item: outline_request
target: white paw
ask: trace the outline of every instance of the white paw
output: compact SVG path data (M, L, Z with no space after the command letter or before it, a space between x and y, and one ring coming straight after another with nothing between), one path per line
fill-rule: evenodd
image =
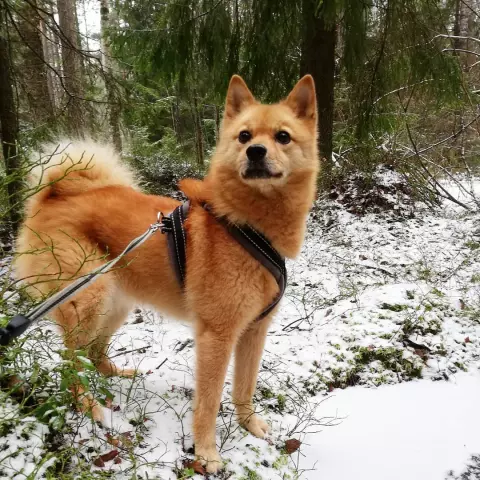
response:
M253 435L260 438L265 438L270 431L270 427L262 418L255 414L251 414L246 420L240 422L243 427L245 428Z
M205 468L208 473L214 474L221 470L222 466L222 461L220 456L215 447L211 448L203 448L195 446L195 453L196 457Z

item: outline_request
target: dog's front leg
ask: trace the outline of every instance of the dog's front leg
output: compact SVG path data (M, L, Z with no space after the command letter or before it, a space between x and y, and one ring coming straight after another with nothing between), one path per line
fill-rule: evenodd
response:
M235 371L234 378L233 401L236 407L238 422L251 433L256 436L262 438L269 432L269 428L266 422L259 416L255 413L252 399L255 391L259 367L263 351L268 328L271 322L272 315L261 320L253 323L252 323L240 338L237 344L235 352Z
M196 340L196 386L194 416L194 431L195 453L201 463L205 465L208 473L216 473L221 467L221 459L216 447L216 418L218 413L225 376L235 339L231 332L224 332L214 331L202 325L199 320L197 325Z

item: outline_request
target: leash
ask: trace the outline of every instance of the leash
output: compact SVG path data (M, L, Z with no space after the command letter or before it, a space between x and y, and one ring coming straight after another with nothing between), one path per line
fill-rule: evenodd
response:
M130 242L128 246L117 257L102 265L55 294L39 305L34 308L25 315L17 314L10 320L6 327L0 329L0 346L6 346L15 338L23 334L32 323L42 318L55 308L86 287L95 281L98 275L106 273L111 270L120 259L140 246L157 231L161 231L161 233L169 232L171 228L171 219L159 212L155 223L151 224L147 231Z
M145 233L131 241L121 254L91 272L80 278L33 309L25 315L17 314L9 322L6 327L0 329L0 346L6 346L15 338L24 333L31 324L40 319L75 294L95 281L98 275L108 273L120 259L141 245L156 232L167 233L167 242L171 264L180 285L183 289L185 283L186 263L186 232L183 224L187 218L190 205L188 201L175 208L167 217L160 212L157 215L157 221L151 225ZM204 204L203 208L212 215L245 250L271 273L275 279L279 288L279 292L273 300L259 315L254 321L259 321L266 317L277 305L285 292L287 277L284 258L279 254L265 237L250 226L240 227L230 223L225 219L214 214L209 205Z

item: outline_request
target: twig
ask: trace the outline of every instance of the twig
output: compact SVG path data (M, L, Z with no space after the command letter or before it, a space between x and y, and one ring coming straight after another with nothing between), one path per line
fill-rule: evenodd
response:
M146 346L130 350L124 351L115 355L111 356L109 356L110 359L130 353L132 353L144 350L151 348L151 344Z

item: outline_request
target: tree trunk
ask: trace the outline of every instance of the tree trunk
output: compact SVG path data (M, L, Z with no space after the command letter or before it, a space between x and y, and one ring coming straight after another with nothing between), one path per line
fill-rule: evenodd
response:
M193 98L193 111L195 131L196 144L197 158L197 163L202 166L204 165L204 146L202 126L201 117L199 109L198 104L196 93L194 93Z
M54 113L48 83L49 79L42 41L41 25L43 21L38 9L36 0L30 2L21 4L21 17L18 25L25 48L20 69L22 77L25 79L24 88L32 114L29 120L36 120L41 123L50 122L53 118Z
M42 20L41 26L43 34L42 37L44 52L44 58L53 69L48 69L48 83L53 107L55 112L59 108L65 94L59 76L62 70L62 63L60 57L59 39L55 34L50 22L53 15L53 4L50 2L45 2L42 7L47 13Z
M326 21L323 13L325 5L318 10L318 0L302 0L303 26L304 36L303 40L300 71L302 75L311 74L315 82L319 121L319 150L324 162L322 176L328 183L332 170L334 97L335 55L336 25ZM324 0L323 4L336 0Z
M18 133L18 121L15 105L8 38L5 33L6 29L4 14L2 7L0 5L0 116L1 132L2 150L5 166L5 171L7 179L8 210L11 223L11 229L15 232L19 225L21 217L20 215L21 185L19 173L19 161L17 149Z
M102 45L102 54L103 64L105 68L105 85L107 93L108 109L109 122L111 134L115 148L119 153L122 149L122 143L120 127L121 106L119 97L117 94L113 70L113 60L111 54L110 44L108 38L108 30L111 25L109 5L108 0L100 0L101 27Z
M85 121L85 112L83 96L83 79L80 60L81 56L78 40L78 33L76 30L76 9L75 0L57 0L59 22L60 30L59 35L62 47L61 49L63 68L63 85L66 95L67 130L73 135L79 137L83 137Z
M59 66L55 64L55 60L52 48L52 43L50 39L49 33L50 33L45 20L42 18L40 21L40 28L42 33L41 37L43 50L43 56L47 64L56 70ZM48 68L46 73L47 75L47 86L49 95L50 103L54 114L57 106L57 95L55 85L55 75L54 71L50 68Z
M215 123L215 127L216 141L218 142L220 138L220 127L221 123L220 108L218 105L214 105Z
M455 38L453 42L455 49L460 50L455 53L462 59L462 64L465 70L467 70L476 62L477 58L474 53L463 52L463 50L472 51L477 44L465 37L472 37L477 13L475 9L476 7L473 0L456 0L455 7L455 15L453 32L454 36L464 38Z

